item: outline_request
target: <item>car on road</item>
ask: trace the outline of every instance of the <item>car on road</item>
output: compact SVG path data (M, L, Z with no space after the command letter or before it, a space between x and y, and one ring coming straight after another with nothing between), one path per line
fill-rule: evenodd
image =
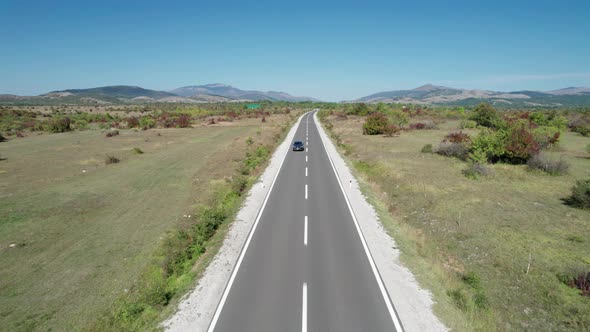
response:
M302 141L295 141L293 144L293 151L304 151L305 149L304 145Z

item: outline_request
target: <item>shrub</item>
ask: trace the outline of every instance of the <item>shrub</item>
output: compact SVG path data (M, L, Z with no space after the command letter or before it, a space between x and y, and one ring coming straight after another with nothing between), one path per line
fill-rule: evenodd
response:
M251 145L255 142L253 141L252 137L248 137L246 140L246 144L250 146Z
M4 142L8 140L1 134L0 135L0 142Z
M104 136L109 137L117 136L119 135L119 131L118 130L115 130L107 132L108 133Z
M493 171L484 164L479 162L471 162L468 167L464 170L462 172L466 177L474 179L478 179L481 176L487 176L493 174Z
M350 111L351 114L362 116L369 114L371 110L370 111L370 107L367 104L363 103L358 103L360 104L355 104L351 110Z
M127 119L127 127L131 129L131 128L135 128L139 127L139 119L137 117L133 116L128 118Z
M534 155L539 153L540 147L532 133L524 126L515 126L509 130L506 140L506 160L511 163L516 164L521 164L525 163Z
M261 122L265 123L266 122L266 118L264 115L261 120Z
M444 138L443 143L455 143L468 144L472 141L469 135L460 131L461 132L454 132L449 134Z
M142 129L146 130L155 127L156 123L156 121L150 117L148 116L143 116L139 121L139 125Z
M471 120L462 120L460 124L460 128L463 129L469 129L476 128L477 124L475 121Z
M574 128L574 132L576 132L580 134L585 137L589 137L590 135L590 125L583 125L585 126L581 126Z
M558 275L558 279L570 287L580 290L580 295L590 297L590 271L585 271L579 268L575 268L571 271L562 275Z
M216 123L214 118L210 118L208 122L209 125L217 124Z
M566 174L569 168L569 164L565 160L561 159L557 160L550 159L540 153L533 156L527 161L527 164L530 169L535 169L540 170L547 173L551 175L561 175Z
M384 134L386 135L384 136L392 137L396 135L400 132L401 128L394 124L388 124L385 128Z
M134 147L133 150L134 153L137 154L142 154L144 153L140 148L136 147Z
M121 162L119 161L121 160L114 156L107 155L105 160L105 164L107 165L117 163Z
M471 159L478 162L496 162L502 159L505 154L505 147L507 132L502 130L495 131L485 128L471 141L470 149L471 155Z
M389 116L392 123L398 126L398 127L402 127L409 123L409 119L408 114L402 111L396 110L392 110L394 111L391 111Z
M471 120L475 121L478 125L490 128L500 128L504 127L503 121L496 110L489 104L485 103L481 103L475 108L473 113L471 117Z
M410 124L410 129L415 130L420 130L425 129L425 125L422 123L414 123Z
M187 128L191 126L191 117L187 115L183 114L181 114L176 120L176 125L181 128Z
M75 120L72 125L73 129L79 130L83 130L88 128L88 123L87 121L82 119L77 119L79 120Z
M61 133L71 131L71 121L69 117L61 117L59 118L53 119L53 120L49 122L48 127L49 131L53 133Z
M567 128L568 122L567 118L566 118L563 116L555 116L549 121L548 125L554 127L558 128L561 131L565 130Z
M380 113L373 113L367 117L363 126L363 135L377 135L385 133L386 128L389 124L389 120L384 114Z
M548 120L545 114L541 112L534 112L529 115L529 120L533 123L539 126L544 126L548 124Z
M585 180L578 180L572 189L572 195L565 201L570 205L580 208L585 209L590 209L590 179Z
M426 144L426 146L425 144L421 150L422 153L431 153L433 152L433 148L432 144Z
M537 128L534 128L532 132L534 136L534 138L542 149L548 148L557 145L559 141L560 137L560 132L558 128L549 126L541 126Z
M437 154L449 157L455 157L464 160L468 157L468 150L466 146L462 143L456 143L442 142L436 150Z
M437 124L433 121L429 120L427 120L421 123L425 124L424 125L424 129L428 130L432 130L437 129L439 128Z
M234 177L231 184L233 192L241 196L244 192L248 186L248 180L247 176L239 175Z

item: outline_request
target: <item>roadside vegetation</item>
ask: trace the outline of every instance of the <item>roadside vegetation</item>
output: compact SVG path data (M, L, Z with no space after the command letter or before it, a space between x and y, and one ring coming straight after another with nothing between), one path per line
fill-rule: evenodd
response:
M455 107L431 107L420 105L351 104L320 111L322 123L357 175L363 190L377 209L381 220L400 248L404 264L411 269L422 285L434 294L435 311L448 327L462 331L485 330L566 330L577 331L590 329L590 300L588 287L590 278L590 160L586 148L590 141L583 128L590 124L590 112L577 110L498 110L486 103L470 109Z
M90 121L85 129L75 127L85 112L38 115L33 119L44 131L40 137L33 127L18 127L24 138L17 137L14 129L7 130L8 141L1 143L3 160L0 166L0 269L0 330L49 330L138 331L153 330L170 313L181 296L190 289L220 246L224 236L249 187L255 182L272 152L302 110L295 107L246 111L216 109L205 115L182 116L186 110L177 113L152 110L144 115L109 113L101 109L98 122ZM12 110L2 109L2 126L17 124L35 110L25 109L23 115L15 115Z

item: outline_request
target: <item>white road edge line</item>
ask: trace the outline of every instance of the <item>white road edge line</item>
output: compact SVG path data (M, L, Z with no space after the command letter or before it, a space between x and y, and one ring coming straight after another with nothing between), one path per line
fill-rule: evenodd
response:
M305 184L305 198L307 201L308 197L308 186L309 185Z
M304 245L307 246L308 244L308 216L305 216L304 229Z
M362 244L379 287L397 332L403 332L404 330L395 310L373 259L361 230L359 223L355 215L347 195L345 191L337 171L330 155L327 151L325 143L321 135L319 135L335 175L348 207L360 238ZM314 112L314 118L317 127L317 112Z
M269 199L279 174L280 174L282 167L290 150L290 143L285 152L282 160L277 172L274 177L267 194L259 211L254 224L242 249L236 265L235 265L227 285L226 286L224 292L215 312L214 316L207 330L209 332L213 332L222 310L230 291L246 252L261 218L263 212ZM298 126L305 115L304 114L296 124ZM309 111L307 114L307 119L309 116Z
M302 293L302 326L301 331L303 332L307 332L307 283L303 282Z

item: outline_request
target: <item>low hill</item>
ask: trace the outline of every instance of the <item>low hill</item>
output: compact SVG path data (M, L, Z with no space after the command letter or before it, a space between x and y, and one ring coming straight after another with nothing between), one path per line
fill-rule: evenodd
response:
M409 90L402 90L386 91L377 93L357 99L356 101L373 103L378 102L451 105L469 106L484 102L500 105L514 107L546 106L550 107L573 106L590 106L590 88L574 87L550 91L528 91L530 90L507 92L501 92L485 90L473 90L453 88L428 84L417 88Z

